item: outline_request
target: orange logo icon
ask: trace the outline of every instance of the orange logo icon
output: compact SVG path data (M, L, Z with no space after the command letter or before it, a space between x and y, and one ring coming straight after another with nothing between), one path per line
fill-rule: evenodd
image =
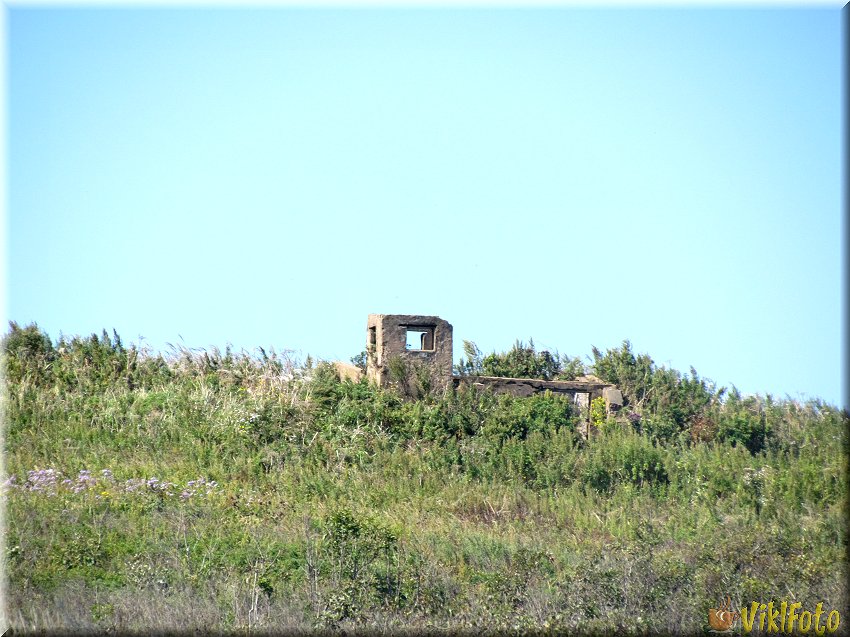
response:
M736 611L731 611L729 607L731 603L731 598L727 596L726 600L721 605L718 609L713 608L709 609L708 616L708 623L712 630L720 632L724 632L730 630L734 622L741 615Z

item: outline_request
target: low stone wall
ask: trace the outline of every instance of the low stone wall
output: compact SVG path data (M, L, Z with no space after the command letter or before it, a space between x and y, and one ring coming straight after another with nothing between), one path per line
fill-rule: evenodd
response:
M555 393L568 395L573 397L579 394L589 394L590 400L602 396L605 389L614 388L611 384L602 382L574 381L549 381L538 379L514 378L485 376L463 377L457 377L452 378L456 387L463 383L468 383L479 388L489 388L495 393L509 393L515 396L523 397L547 391Z
M617 387L609 383L588 381L549 381L538 379L513 378L484 376L464 377L454 376L453 383L456 388L465 382L481 389L488 389L497 394L506 393L519 397L526 397L547 391L568 396L583 415L583 423L579 429L581 435L586 439L592 429L589 425L591 401L600 397L604 398L609 412L618 410L623 404L622 394Z

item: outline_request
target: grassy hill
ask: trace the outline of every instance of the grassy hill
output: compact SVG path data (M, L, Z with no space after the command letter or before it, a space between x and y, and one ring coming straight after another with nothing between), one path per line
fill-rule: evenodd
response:
M627 406L615 418L593 413L595 435L585 442L577 433L578 415L567 401L551 394L518 399L465 389L411 400L390 389L339 381L330 365L302 365L282 354L176 350L166 357L146 354L108 334L54 342L36 327L12 325L5 338L5 463L7 613L15 629L272 631L323 628L403 629L542 630L581 632L703 632L709 610L729 594L735 607L774 600L839 610L846 630L847 415L820 401L775 400L716 388L703 379L663 368L624 347L595 354L591 372L622 387ZM519 342L512 351L489 360L492 366L537 355ZM485 363L480 359L464 362L466 372Z

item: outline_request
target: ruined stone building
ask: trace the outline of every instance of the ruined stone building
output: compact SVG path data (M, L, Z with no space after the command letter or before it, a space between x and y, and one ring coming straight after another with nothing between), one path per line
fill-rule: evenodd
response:
M406 363L429 368L435 386L448 387L452 381L453 354L452 325L436 316L370 314L367 323L367 375L370 380L384 387L389 382L392 359L396 358Z
M451 324L437 316L369 314L367 325L367 376L373 382L386 387L391 381L392 367L400 362L409 367L429 369L433 387L456 387L463 383L470 383L475 387L488 388L497 393L508 393L518 396L527 396L546 391L569 396L577 406L586 412L592 400L598 397L604 398L609 409L621 407L623 401L621 393L615 386L594 377L585 377L572 381L548 381L540 379L512 378L483 376L465 377L453 376L453 329Z

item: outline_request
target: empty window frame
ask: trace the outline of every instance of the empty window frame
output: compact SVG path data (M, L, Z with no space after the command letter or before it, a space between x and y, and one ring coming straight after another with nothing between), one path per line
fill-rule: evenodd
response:
M405 326L406 336L406 349L410 351L431 351L435 349L435 326Z

